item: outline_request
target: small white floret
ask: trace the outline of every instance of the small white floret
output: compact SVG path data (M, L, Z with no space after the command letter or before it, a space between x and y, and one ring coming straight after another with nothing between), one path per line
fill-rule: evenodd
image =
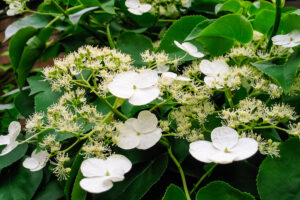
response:
M90 158L83 161L80 168L82 173L85 178L80 181L80 185L82 189L88 192L93 193L99 193L107 191L113 187L113 182L118 182L124 180L124 174L128 172L131 169L132 165L131 161L129 159L122 155L117 154L113 154L105 160L97 158Z
M116 143L120 148L125 149L131 149L135 148L142 149L147 149L153 146L158 142L161 137L162 133L161 129L157 127L158 121L155 115L148 111L141 111L139 114L137 119L135 118L131 118L129 119L121 126L119 135L115 138L116 142Z
M231 163L234 161L238 161L246 159L250 157L256 153L258 149L258 145L257 141L251 138L238 138L238 133L233 129L229 127L219 127L212 130L211 136L212 142L202 140L191 143L189 151L192 156L196 159L202 162L208 163L215 162L213 163L226 164Z
M204 57L204 54L198 51L197 47L193 45L193 44L189 42L185 42L181 44L177 41L174 41L174 42L176 46L192 56L198 58Z
M19 122L15 121L14 121L10 123L8 130L8 135L4 136L0 136L0 145L6 145L6 147L4 148L0 154L0 156L7 154L17 147L18 143L16 140L21 131L21 126Z

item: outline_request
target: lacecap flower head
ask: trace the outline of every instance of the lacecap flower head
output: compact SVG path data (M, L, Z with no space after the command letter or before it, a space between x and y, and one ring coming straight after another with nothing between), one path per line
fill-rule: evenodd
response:
M85 178L80 181L80 185L82 189L88 192L93 193L99 193L107 191L113 187L113 182L118 182L124 180L124 174L126 173L131 169L132 165L131 161L127 158L125 156L117 154L113 154L105 160L97 158L90 158L83 161L80 168L82 173Z
M246 159L250 157L256 153L258 149L258 145L257 141L252 138L239 138L238 133L233 129L229 127L219 127L214 129L211 133L211 138L212 142L207 141L203 140L192 142L189 149L190 154L196 159L202 162L208 163L215 162L213 163L226 164L231 163L234 161L238 161Z
M0 154L0 156L2 156L9 153L10 152L15 148L17 147L18 143L16 140L21 131L21 126L19 122L15 121L14 121L10 123L8 130L8 135L4 136L0 136L0 145L6 145L6 146L2 151Z

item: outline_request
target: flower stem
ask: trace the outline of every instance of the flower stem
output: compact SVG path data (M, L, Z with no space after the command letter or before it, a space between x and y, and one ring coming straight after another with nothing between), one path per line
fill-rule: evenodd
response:
M231 108L233 108L234 107L232 99L232 96L230 90L226 87L224 91L225 93L225 95Z
M41 132L36 133L29 137L25 140L19 143L19 145L25 143L29 141L33 138L46 131L50 129L48 129L47 128L40 131Z
M275 36L278 30L280 22L281 14L281 0L276 0L276 15L274 24L272 33L271 34L270 38L267 45L266 51L269 52L270 52L271 47L273 43L272 41L272 37Z
M62 7L54 0L50 1L52 2L52 5L53 3L55 7L67 18L68 18L68 15Z
M199 180L194 186L190 193L190 194L194 193L197 189L198 187L202 182L213 170L217 165L216 163L214 164L210 167L208 171L206 171L206 173L202 175L202 176Z
M115 45L113 40L111 36L109 25L110 24L107 24L106 29L106 33L110 47L113 48L115 48Z
M173 154L170 145L168 148L169 157L170 156L174 163L177 167L181 176L182 181L184 190L186 197L187 200L191 200L191 197L190 197L186 182L185 176L182 168L180 164L176 158Z

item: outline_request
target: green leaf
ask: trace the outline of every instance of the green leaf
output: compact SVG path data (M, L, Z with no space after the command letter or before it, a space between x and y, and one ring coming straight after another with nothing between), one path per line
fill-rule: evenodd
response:
M263 9L265 10L261 10L256 16L254 21L253 22L253 28L258 31L264 34L267 34L268 32L274 24L275 18L275 11L271 10Z
M169 140L172 148L173 153L180 163L184 161L184 160L189 154L189 143L184 139L174 138L170 138Z
M227 11L232 12L234 13L239 11L242 7L241 3L237 0L229 0L224 3L222 4L217 4L215 8L215 13L217 14L222 11Z
M79 184L80 180L84 177L83 176L80 170L79 169L75 180L75 182L72 190L71 199L72 200L85 200L86 198L87 192L82 189L81 188Z
M300 165L300 156L299 158L300 150L300 143L298 138L293 138L288 140L280 145L280 158L275 158L267 157L262 163L260 167L257 179L257 183L258 191L262 200L268 200L272 199L281 200L293 200L300 199L300 193L299 189L300 185L300 175L299 171Z
M299 21L300 19L300 15L293 13L289 13L291 14L284 15L281 20L278 32L281 33L281 32L286 33L288 33L296 29L300 30L300 25Z
M27 16L13 23L6 28L5 33L5 37L4 41L6 41L7 40L21 29L30 27L39 28L45 27L52 19L52 17L45 15L34 14Z
M9 153L5 155L1 156L0 157L0 170L11 165L20 159L26 154L28 146L27 144L22 144L20 145L19 145L13 150Z
M44 92L38 93L38 94L34 96L34 103L35 111L38 112L42 112L47 113L47 111L48 107L57 102L58 102L59 98L62 96L62 92L54 92L49 89L50 90L48 90Z
M251 15L255 15L262 10L267 9L267 10L271 10L275 11L275 6L271 3L267 1L263 0L257 0L259 1L255 1L252 5L249 10L249 14Z
M186 53L175 45L174 42L175 40L179 42L180 43L184 42L189 35L194 29L196 25L205 20L206 20L206 18L200 15L196 15L198 16L186 16L181 18L174 23L168 30L164 36L157 51L160 52L160 51L164 51L168 54L169 54L170 58L178 58L183 57ZM188 60L192 60L196 58L189 55L183 59L184 61ZM196 45L198 48L199 49L199 45Z
M37 195L34 199L35 200L57 200L61 199L64 195L62 189L57 181L52 181L49 183L47 183L46 187L40 192Z
M237 41L243 43L247 43L251 41L253 36L253 30L250 22L244 17L240 15L234 14L230 14L219 18L213 23L208 26L198 35L197 40L205 47L207 51L213 55L220 55L230 50L236 40Z
M88 7L90 8L86 8L75 13L69 16L69 18L72 23L73 24L77 24L81 18L83 18L87 13L88 15L88 12L92 11L98 8L99 7Z
M255 200L255 198L251 195L247 193L239 191L239 190L222 181L214 181L199 190L196 196L196 200Z
M216 20L207 19L203 21L202 20L199 24L198 23L195 27L191 32L186 38L185 41L193 40L194 39L200 34L202 30L215 21Z
M81 2L85 7L89 7L96 6L101 8L108 13L113 14L115 14L114 6L115 0L81 0Z
M51 88L50 84L43 79L40 75L36 75L38 76L32 76L28 78L27 77L28 84L29 82L30 89L31 91L29 95L31 95L41 92L49 90Z
M37 31L38 30L32 27L27 27L18 31L11 39L9 45L9 54L12 66L15 71L17 68L21 57L25 46L26 46L26 42L33 36L36 34Z
M64 193L67 200L71 199L70 198L70 192L79 170L80 170L80 166L83 160L83 157L79 154L81 153L77 153L74 160L72 164L70 175L65 185L64 189Z
M44 50L43 55L42 53L41 60L43 62L45 62L52 58L57 57L57 56L59 52L60 47L60 43L58 43L54 44L53 46L51 46Z
M1 181L0 186L0 199L3 200L31 200L33 196L41 182L43 175L43 174L42 170L36 172L32 172L20 165L18 168L13 169L7 173L2 173L1 177L0 178Z
M179 187L173 184L172 184L170 185L169 185L164 196L162 200L186 200L185 194L183 190Z
M131 32L124 32L126 33L121 34L118 39L117 42L117 47L124 53L130 54L132 58L135 62L134 63L136 66L140 67L144 64L145 64L142 60L142 58L140 54L148 50L152 51L153 49L152 43L151 39L141 34L139 34Z
M286 63L282 65L277 65L270 63L252 63L252 65L258 68L258 69L274 79L279 83L283 90L286 94L288 93L293 83L296 76L297 70L300 65L300 58L299 60L300 53L300 49L297 49L290 57Z
M16 97L14 102L15 106L20 113L25 117L29 117L30 115L34 113L34 98L31 96L29 96L29 90L23 90L25 91L21 91Z

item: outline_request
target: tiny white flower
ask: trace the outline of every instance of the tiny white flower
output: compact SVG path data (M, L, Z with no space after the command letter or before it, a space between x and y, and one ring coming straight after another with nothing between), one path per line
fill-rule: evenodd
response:
M125 3L126 7L128 7L128 11L136 15L142 15L144 13L149 12L147 11L151 10L152 6L149 4L141 4L139 0L126 0Z
M272 38L273 44L282 46L288 48L294 47L300 45L300 30L295 30L287 34L283 35L277 35L273 37Z
M161 76L162 78L166 78L182 81L191 81L191 79L186 77L180 76L179 77L176 73L170 72L163 72Z
M156 71L147 69L138 74L138 73L131 71L118 74L114 79L108 86L109 91L114 95L121 98L129 99L129 103L133 105L144 105L149 103L158 97L160 92L159 88L155 85L158 83L158 75Z
M198 58L204 57L204 54L198 51L197 47L193 45L193 44L189 42L185 42L181 44L177 41L174 41L174 42L176 46L192 56Z
M126 121L120 128L120 134L114 139L116 139L116 143L120 148L125 149L131 149L135 148L140 149L147 149L153 146L158 142L161 137L162 133L161 129L157 127L158 121L155 115L148 111L141 111L139 114L137 119L135 118L131 118Z
M33 172L36 171L38 171L45 167L47 162L49 158L49 155L47 151L43 151L37 152L37 150L34 150L31 155L31 157L25 159L23 163L23 167L27 168L28 169Z
M124 180L124 174L128 172L131 169L132 165L131 161L129 159L122 155L117 154L113 154L105 160L97 158L90 158L83 161L80 168L82 173L85 178L80 181L80 185L82 189L88 192L93 193L99 193L107 191L113 187L113 182L118 182Z
M220 60L215 60L211 62L208 60L202 60L200 64L200 71L207 76L204 79L205 84L212 88L215 87L219 89L224 87L223 86L217 83L222 83L224 82L223 78L227 76L230 70L229 71L229 67L227 64L225 60L219 59Z
M10 123L8 130L8 135L4 136L0 136L0 145L6 145L6 146L2 151L0 154L0 156L2 156L9 153L10 152L15 148L17 147L18 143L16 140L21 131L21 126L19 122L15 121L14 121Z
M238 133L233 129L229 127L218 127L213 130L211 134L211 138L212 142L202 140L194 142L190 144L189 152L194 158L202 162L209 163L213 162L215 163L226 164L230 163L234 161L238 161L246 159L250 157L256 153L258 149L258 145L257 141L252 138L239 138Z

